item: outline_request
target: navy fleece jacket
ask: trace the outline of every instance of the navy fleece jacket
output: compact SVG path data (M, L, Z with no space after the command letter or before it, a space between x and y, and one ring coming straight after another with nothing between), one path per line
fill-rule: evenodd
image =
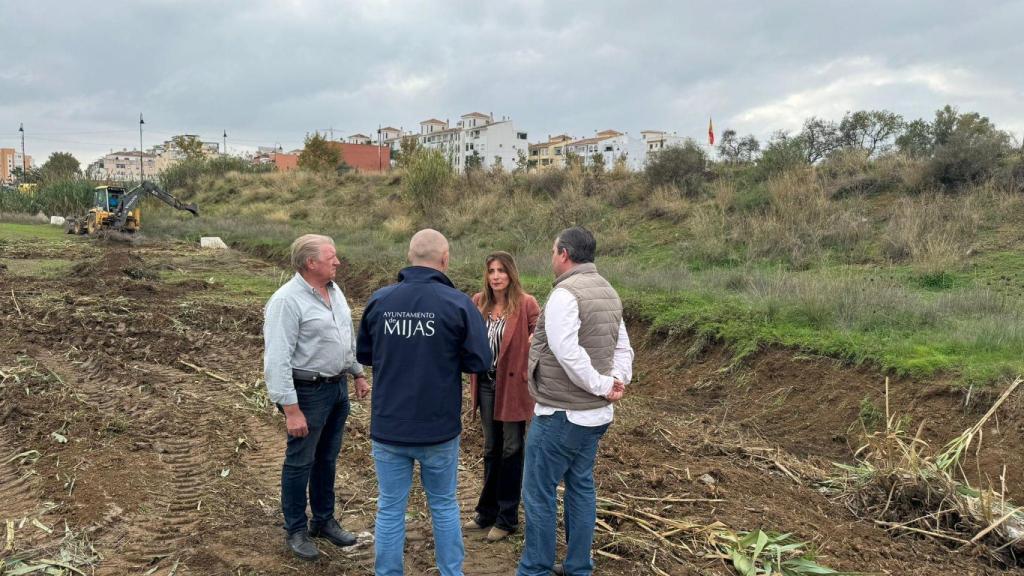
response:
M432 268L413 266L402 270L398 277L399 282L376 291L367 303L361 320L357 342L357 358L361 364L374 366L370 438L383 443L403 445L430 445L448 441L461 433L462 373L485 372L492 363L485 322L469 297L456 289L446 275Z

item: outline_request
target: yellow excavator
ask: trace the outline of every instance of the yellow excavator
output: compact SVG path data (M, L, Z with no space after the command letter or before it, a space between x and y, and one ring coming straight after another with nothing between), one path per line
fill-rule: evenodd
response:
M66 219L65 229L68 234L87 234L91 235L104 231L114 231L126 233L135 233L141 228L141 212L139 206L143 197L151 195L177 209L190 212L194 216L198 216L198 210L195 204L185 204L151 181L145 181L127 192L124 187L112 186L97 186L95 190L93 206L84 217Z

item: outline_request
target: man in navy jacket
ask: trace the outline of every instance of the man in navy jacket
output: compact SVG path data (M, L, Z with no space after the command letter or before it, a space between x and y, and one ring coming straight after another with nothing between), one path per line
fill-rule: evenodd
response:
M357 358L363 365L374 366L370 433L379 487L378 508L375 530L376 576L403 575L403 554L405 535L405 516L415 460L420 462L421 480L430 505L434 536L436 561L441 576L461 576L464 553L456 488L459 442L461 431L462 373L485 372L492 363L485 322L470 299L454 287L446 275L450 251L444 235L428 228L415 234L410 242L408 267L399 272L399 282L376 291L367 304L362 317L357 343Z

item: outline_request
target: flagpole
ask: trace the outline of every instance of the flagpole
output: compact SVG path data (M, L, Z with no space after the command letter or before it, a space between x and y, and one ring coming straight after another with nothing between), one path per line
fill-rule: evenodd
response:
M143 126L144 122L143 115L140 111L139 131L140 135L140 146L139 150L140 156L140 185L144 179L143 156Z

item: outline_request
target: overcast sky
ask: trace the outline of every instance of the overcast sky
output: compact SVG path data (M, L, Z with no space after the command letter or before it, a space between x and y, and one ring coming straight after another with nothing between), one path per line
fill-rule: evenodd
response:
M182 132L219 142L225 129L230 150L278 144L287 149L299 147L306 132L333 128L336 139L356 133L373 134L379 123L418 131L418 122L433 117L453 121L471 110L508 117L535 142L562 132L583 138L607 127L637 135L643 129L662 129L705 140L709 115L718 133L729 127L764 139L777 129L795 130L810 115L839 119L847 109L889 109L910 118L929 118L946 103L985 115L1020 139L1024 132L1024 2L857 1L631 2L502 0L493 2L241 0L0 0L0 147L20 147L18 125L24 122L27 152L40 164L52 151L71 151L85 164L112 149L139 147L138 113L145 113L144 142L146 148Z

